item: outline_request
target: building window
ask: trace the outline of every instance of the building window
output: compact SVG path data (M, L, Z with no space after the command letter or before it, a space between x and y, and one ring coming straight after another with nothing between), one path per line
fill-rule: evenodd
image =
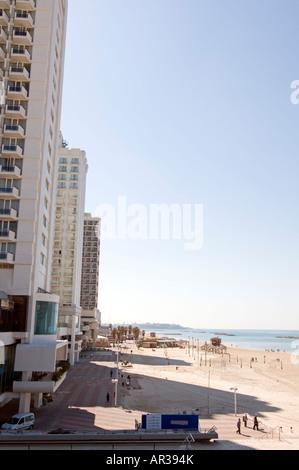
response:
M37 301L36 303L35 326L34 335L56 335L57 331L58 307L57 303Z

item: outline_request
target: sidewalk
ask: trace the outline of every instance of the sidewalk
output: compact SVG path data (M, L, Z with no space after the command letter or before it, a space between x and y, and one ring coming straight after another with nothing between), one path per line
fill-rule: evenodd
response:
M39 409L33 410L36 418L34 430L48 431L60 428L67 430L75 430L98 431L102 429L110 430L135 429L135 420L141 421L141 413L125 411L121 408L115 408L114 393L115 387L111 379L116 376L116 353L112 351L106 352L93 352L83 354L83 358L71 368L64 382L53 396L54 401ZM18 412L18 400L13 400L0 410L0 422ZM122 388L122 384L118 383L118 392ZM108 403L106 396L109 391L110 398ZM119 392L117 398L119 404L121 397Z
M54 401L43 407L34 411L36 417L35 430L47 432L60 428L70 431L89 431L98 432L102 430L112 431L117 430L135 430L135 421L141 422L142 411L130 410L123 409L121 406L123 394L129 393L125 384L125 377L131 371L125 372L119 371L119 378L117 400L117 407L114 406L114 385L111 379L116 377L116 352L111 351L86 353L80 361L71 368L64 382L54 395ZM263 439L272 438L262 429L258 431L253 430L251 420L246 428L244 427L241 415L241 434L236 434L238 416L224 414L211 417L199 417L199 424L202 431L208 430L215 426L219 437L218 441L249 441L253 439ZM18 412L18 400L14 400L3 408L0 408L0 422ZM108 391L111 399L107 402L106 395Z

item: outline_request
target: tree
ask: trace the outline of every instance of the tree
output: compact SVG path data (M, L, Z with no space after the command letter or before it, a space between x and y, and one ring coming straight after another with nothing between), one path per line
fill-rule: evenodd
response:
M140 329L138 327L134 327L132 330L132 331L135 341L137 341L139 337L140 333Z
M115 342L117 338L118 340L118 330L115 328L113 328L111 333L113 338L113 347L115 346Z

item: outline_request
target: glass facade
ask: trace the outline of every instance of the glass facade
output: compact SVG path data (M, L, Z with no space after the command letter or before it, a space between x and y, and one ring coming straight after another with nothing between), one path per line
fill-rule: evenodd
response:
M27 331L26 327L27 323L28 309L28 296L9 296L9 302L0 300L0 333L7 332L23 332Z
M58 309L58 303L37 301L36 303L35 326L34 335L56 335L57 331Z
M10 346L1 347L5 350L0 353L0 394L7 392L12 391L13 381L18 380L21 374L14 372L15 352L16 347L14 344Z

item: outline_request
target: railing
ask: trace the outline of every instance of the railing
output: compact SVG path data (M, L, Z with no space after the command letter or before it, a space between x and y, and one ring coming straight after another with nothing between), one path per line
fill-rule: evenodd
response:
M10 188L0 187L0 193L3 193L8 194L13 193L13 189L11 186Z
M8 237L10 235L10 231L8 230L0 230L0 237Z
M13 173L14 172L16 167L14 166L2 166L1 171L4 172L9 172Z

